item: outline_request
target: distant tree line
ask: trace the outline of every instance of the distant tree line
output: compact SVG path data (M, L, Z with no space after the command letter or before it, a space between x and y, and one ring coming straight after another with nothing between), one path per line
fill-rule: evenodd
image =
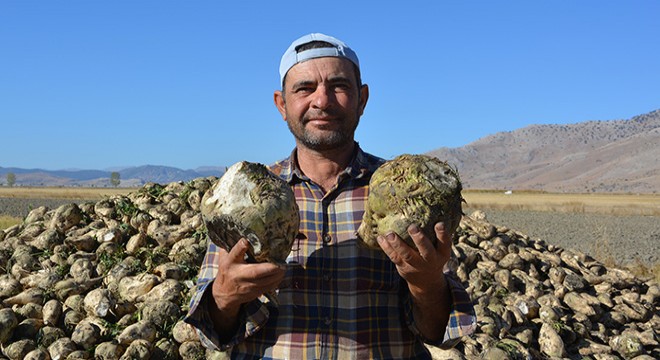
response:
M112 172L110 178L110 182L112 186L117 187L120 185L121 181L119 172ZM8 172L6 175L6 180L7 186L12 187L16 184L16 175L12 172Z
M16 176L14 173L10 172L6 174L7 185L10 187L12 187L15 185L16 181Z
M118 172L113 172L111 173L110 182L113 187L117 187L119 186L121 182L120 177L120 173Z

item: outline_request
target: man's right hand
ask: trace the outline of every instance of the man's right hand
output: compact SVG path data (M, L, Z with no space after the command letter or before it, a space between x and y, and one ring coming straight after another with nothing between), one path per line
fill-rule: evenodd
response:
M212 296L213 302L209 304L209 310L217 331L221 337L231 336L237 325L239 311L242 304L252 301L263 294L276 289L283 279L285 274L284 268L272 263L263 263L251 264L245 262L244 257L250 246L246 239L242 239L228 252L223 249L219 250L217 275L212 285Z

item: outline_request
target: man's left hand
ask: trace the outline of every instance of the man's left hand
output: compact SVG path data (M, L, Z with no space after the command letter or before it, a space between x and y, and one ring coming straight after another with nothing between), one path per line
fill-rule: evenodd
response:
M408 232L417 248L410 247L394 232L389 233L385 236L378 236L379 245L396 266L399 273L403 279L407 281L412 294L425 296L428 292L437 292L438 289L446 286L443 274L443 267L450 258L452 241L452 234L445 230L445 223L439 222L433 227L437 238L437 245L433 247L433 242L421 231L417 225L413 224L408 227Z
M450 258L452 241L451 231L447 231L444 223L437 223L433 228L438 241L435 247L430 239L423 234L416 225L410 225L407 229L417 249L412 248L393 232L378 238L379 245L396 266L398 272L403 279L407 281L409 290L413 301L413 314L417 328L426 339L436 341L443 339L445 330L449 319L451 301L447 283L442 269Z

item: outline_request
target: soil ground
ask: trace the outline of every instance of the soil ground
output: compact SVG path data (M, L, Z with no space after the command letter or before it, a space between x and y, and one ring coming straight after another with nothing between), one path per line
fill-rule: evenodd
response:
M544 239L547 243L564 248L577 250L588 254L608 265L633 265L639 262L649 267L660 262L660 217L652 216L625 215L610 215L583 213L569 213L511 210L484 209L488 220L495 225L503 225L534 238ZM465 213L469 214L473 209L465 209Z

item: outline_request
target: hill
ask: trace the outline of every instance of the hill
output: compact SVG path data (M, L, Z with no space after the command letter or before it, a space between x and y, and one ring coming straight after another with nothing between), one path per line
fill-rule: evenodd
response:
M462 147L452 148L440 148L426 153L447 161L458 168L466 189L537 190L552 192L575 192L660 193L660 109L625 120L591 121L561 125L533 125L513 131L492 134ZM109 187L111 171L95 170L55 170L8 168L0 167L0 185L6 185L8 172L16 174L16 186L64 186ZM165 166L147 165L120 169L121 187L138 187L150 182L163 184L178 181L188 181L198 177L219 176L224 173L224 167L202 167L186 170Z
M454 148L439 148L428 153L452 164L457 167L467 189L519 189L558 192L613 192L660 193L660 109L627 120L589 121L564 125L532 125L518 130L490 135L462 147Z

